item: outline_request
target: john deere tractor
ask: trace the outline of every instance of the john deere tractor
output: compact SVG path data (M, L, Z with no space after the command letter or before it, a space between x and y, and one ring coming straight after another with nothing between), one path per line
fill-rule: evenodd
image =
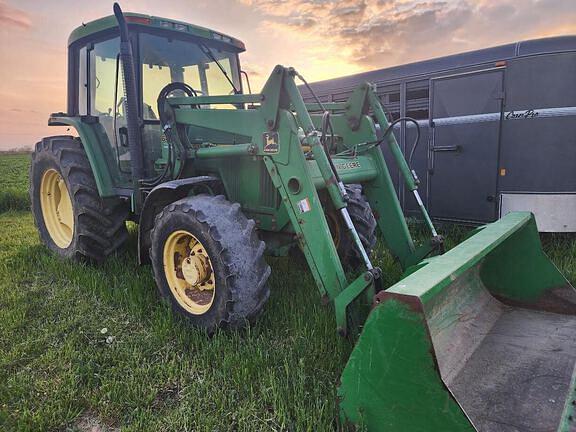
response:
M137 221L139 262L151 264L160 294L193 325L210 331L243 326L257 318L269 296L267 281L271 271L263 256L304 254L322 300L333 305L338 333L348 336L362 330L340 380L340 425L353 424L374 431L533 431L572 430L576 389L576 296L573 288L543 253L532 214L513 212L495 223L477 229L466 241L442 255L443 243L418 196L418 180L403 157L392 131L396 122L389 124L373 84L360 85L345 103L304 103L296 83L304 80L294 68L276 66L259 94L245 93L238 55L246 49L241 41L221 33L178 21L132 13L124 15L116 3L113 15L85 24L73 31L69 39L68 112L51 114L48 124L73 128L79 137L51 136L37 143L32 162L30 191L34 217L43 243L59 256L98 263L119 249L127 238L126 221ZM407 187L414 195L430 233L428 241L416 246L405 220L380 146L388 146ZM404 279L390 287L383 287L381 271L370 259L377 228L382 241L405 271Z

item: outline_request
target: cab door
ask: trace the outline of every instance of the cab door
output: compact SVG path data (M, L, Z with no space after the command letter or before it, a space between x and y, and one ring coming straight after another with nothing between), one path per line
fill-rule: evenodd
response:
M503 100L503 84L504 70L501 68L431 79L431 110L430 121L431 131L429 143L429 207L433 217L452 220L486 222L497 218L497 177L499 147Z
M124 114L122 90L121 63L118 56L120 44L119 37L110 35L89 41L77 49L77 57L78 72L77 79L77 114L89 118L98 142L92 145L98 145L116 187L131 187L131 159L127 140L126 125Z

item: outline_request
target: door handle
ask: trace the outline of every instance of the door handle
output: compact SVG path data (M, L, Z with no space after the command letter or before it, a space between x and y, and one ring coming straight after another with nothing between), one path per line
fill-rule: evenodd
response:
M430 149L435 152L460 152L463 148L459 145L452 145L450 146L434 146Z
M126 147L127 148L129 146L128 141L128 131L126 127L120 127L118 131L118 133L120 140L119 140L122 147Z

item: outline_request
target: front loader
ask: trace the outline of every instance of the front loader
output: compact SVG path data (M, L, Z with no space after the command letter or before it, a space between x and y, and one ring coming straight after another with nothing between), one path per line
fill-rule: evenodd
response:
M340 426L379 431L556 431L573 429L576 351L576 292L542 251L533 215L515 212L494 223L477 229L465 242L447 252L417 192L418 180L403 157L373 86L367 82L356 89L345 103L304 103L295 81L304 79L292 68L276 66L259 94L243 94L238 55L245 45L230 36L182 22L136 14L124 14L115 3L114 15L80 26L70 37L68 113L52 113L48 124L73 127L79 137L59 136L45 138L36 146L30 171L32 209L42 242L59 256L97 262L116 251L126 239L126 220L138 222L139 262L151 264L160 294L193 325L211 332L220 327L238 328L257 318L268 298L269 269L263 254L287 256L295 249L302 251L324 302L333 304L338 332L353 338L361 331L339 384ZM409 190L414 194L430 233L428 241L416 246L409 232L380 145L388 145ZM391 288L382 287L382 273L369 255L376 241L376 232L405 271L405 277Z

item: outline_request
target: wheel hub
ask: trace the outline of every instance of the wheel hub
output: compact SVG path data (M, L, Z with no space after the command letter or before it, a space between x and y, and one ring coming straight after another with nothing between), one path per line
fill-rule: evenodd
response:
M211 260L203 244L193 235L187 231L179 230L169 235L165 243L163 256L165 275L172 294L181 306L192 314L199 315L206 313L210 308L214 300L216 284Z
M211 274L211 269L207 257L199 254L195 256L192 251L191 254L182 261L182 272L185 280L191 285L201 290L210 289L205 283Z

